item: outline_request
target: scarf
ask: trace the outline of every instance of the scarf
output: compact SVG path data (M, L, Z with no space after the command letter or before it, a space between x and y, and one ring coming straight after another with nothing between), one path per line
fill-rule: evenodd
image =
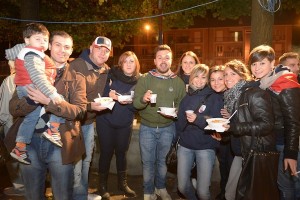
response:
M65 69L65 64L63 67L59 68L56 69L56 73L57 71L55 79L55 83L62 77Z
M275 93L278 94L284 89L291 88L300 87L298 83L297 84L297 79L296 75L289 71L289 70L286 66L280 65L279 66L275 68L276 69L270 72L264 77L260 80L260 88L264 90L269 89Z
M162 79L168 79L177 77L177 75L175 73L171 72L172 73L168 76L161 75L159 72L158 73L156 69L152 69L154 70L149 71L149 75L150 74L155 77Z
M112 81L115 80L119 80L123 82L131 85L135 85L137 82L138 77L136 76L129 76L125 75L121 69L117 67L112 67L111 70L111 77Z
M240 80L233 88L229 89L224 92L224 105L229 113L232 114L234 109L234 106L240 96L242 92L241 88L247 83L245 80Z

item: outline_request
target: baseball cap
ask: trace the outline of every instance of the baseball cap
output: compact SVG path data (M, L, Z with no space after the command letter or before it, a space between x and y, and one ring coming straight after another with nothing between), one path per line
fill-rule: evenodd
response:
M106 38L108 37L98 36L100 37L97 37L93 43L94 46L101 47L105 47L109 50L111 51L112 44L110 39Z

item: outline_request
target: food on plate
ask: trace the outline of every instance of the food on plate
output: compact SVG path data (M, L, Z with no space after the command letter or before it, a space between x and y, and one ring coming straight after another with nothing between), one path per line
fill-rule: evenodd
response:
M113 101L113 99L109 97L100 97L102 98L97 98L93 100L97 103L100 103L101 105L106 106Z

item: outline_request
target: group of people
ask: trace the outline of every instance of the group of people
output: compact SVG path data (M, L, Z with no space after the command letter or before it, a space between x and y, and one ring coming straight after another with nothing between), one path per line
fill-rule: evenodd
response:
M173 142L178 142L178 162L177 171L178 189L183 198L207 200L212 198L210 192L211 178L216 157L219 163L221 177L220 186L221 191L216 199L234 200L241 171L243 167L243 161L249 153L252 132L261 137L268 151L280 151L280 159L278 165L278 187L281 199L291 200L300 198L300 181L298 176L300 165L299 141L300 127L300 114L299 55L292 52L283 54L279 59L280 65L275 66L275 52L270 46L262 45L253 49L249 56L248 68L242 61L232 60L223 65L210 67L200 62L196 54L191 51L185 52L179 60L179 64L175 73L171 69L173 58L172 49L166 44L157 46L154 51L154 69L144 74L140 74L140 64L134 52L126 51L119 58L118 65L109 67L106 63L110 55L112 47L111 39L101 36L96 37L88 49L83 50L79 57L69 63L68 61L73 49L73 38L65 31L55 31L50 34L44 25L37 23L31 23L25 26L23 34L25 44L20 44L6 51L6 58L16 65L15 85L16 91L12 96L9 105L9 113L20 121L18 131L8 131L12 139L6 140L7 146L11 146L11 156L19 161L26 199L35 200L44 199L45 180L49 170L54 198L61 200L88 200L89 172L95 141L95 134L98 135L100 147L99 170L99 185L97 193L93 195L94 199L111 199L107 186L111 160L115 153L119 190L128 197L137 197L136 192L127 185L127 163L126 156L130 143L134 116L137 112L140 118L139 141L143 172L144 200L156 200L158 195L163 200L172 199L166 188L166 178L167 172L166 157ZM228 118L235 114L224 127L224 133L208 130L206 119L211 118ZM100 96L113 98L114 102L112 109L93 100ZM159 111L161 107L173 107L178 111L173 116ZM124 101L119 100L118 95L132 95L132 99ZM256 194L259 200L268 195ZM50 58L45 54L49 44ZM151 101L153 94L156 94L156 101ZM192 184L192 175L196 180L196 185Z

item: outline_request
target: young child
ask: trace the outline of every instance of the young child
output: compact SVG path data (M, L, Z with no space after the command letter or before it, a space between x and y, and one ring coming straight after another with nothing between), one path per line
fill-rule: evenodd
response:
M63 99L57 92L56 88L53 85L56 75L56 67L50 58L43 52L48 49L49 33L47 29L44 25L37 23L31 23L26 25L23 31L23 36L26 46L19 52L15 62L16 72L15 81L18 97L28 96L26 89L26 87L35 87L52 100L55 104L59 104ZM31 162L26 151L26 145L30 143L37 123L41 112L41 106L38 106L37 108L26 116L19 128L16 139L16 145L10 154L12 157L25 164L30 164ZM43 136L56 145L61 147L62 145L58 128L61 122L61 118L51 115L50 120L50 127L47 131L43 133ZM12 48L11 51L5 51L9 54L13 54L19 51L16 49Z

